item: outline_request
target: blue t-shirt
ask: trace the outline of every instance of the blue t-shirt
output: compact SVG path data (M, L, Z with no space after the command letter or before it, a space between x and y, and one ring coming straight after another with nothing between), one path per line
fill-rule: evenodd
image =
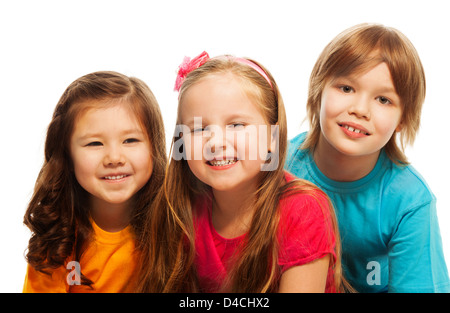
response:
M348 182L340 182L329 179L318 169L309 150L303 150L299 148L307 133L303 133L290 140L285 168L294 175L312 182L328 194L334 205L339 226L342 248L342 261L345 277L358 292L450 292L450 283L444 257L436 210L436 199L424 180L412 166L399 166L392 162L382 150L375 166L368 175L356 181Z

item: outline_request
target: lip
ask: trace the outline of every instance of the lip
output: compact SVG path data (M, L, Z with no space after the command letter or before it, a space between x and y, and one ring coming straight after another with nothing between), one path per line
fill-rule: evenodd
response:
M342 123L338 123L338 125L347 136L351 138L361 138L366 137L371 135L371 134L366 128L359 124L351 122L340 122ZM355 133L354 129L355 130L357 131Z

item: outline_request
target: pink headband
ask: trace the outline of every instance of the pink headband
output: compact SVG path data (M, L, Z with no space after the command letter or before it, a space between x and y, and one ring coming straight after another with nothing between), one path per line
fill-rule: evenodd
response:
M239 63L248 65L249 66L255 70L268 82L271 87L272 88L273 88L272 84L269 78L263 69L253 62L247 59L238 57L228 57L231 59Z
M182 63L179 67L175 84L174 90L179 91L183 82L188 74L192 71L198 68L204 64L210 59L208 54L204 51L199 55L192 60L188 57L185 57ZM258 72L269 84L273 88L272 84L269 78L262 68L253 62L249 60L243 58L228 56L221 56L217 58L228 58L233 60L239 63L244 64L249 66Z

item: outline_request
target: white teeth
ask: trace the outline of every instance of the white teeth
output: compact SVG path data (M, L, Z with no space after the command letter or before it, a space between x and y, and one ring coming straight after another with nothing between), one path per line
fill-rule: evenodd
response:
M236 163L236 160L212 160L208 162L213 166L223 166Z
M128 175L120 175L116 176L105 176L104 178L108 180L116 180L121 179L127 176Z
M367 135L369 134L359 129L357 129L347 125L342 125L342 127L343 127L350 131L357 133L361 133L365 135Z

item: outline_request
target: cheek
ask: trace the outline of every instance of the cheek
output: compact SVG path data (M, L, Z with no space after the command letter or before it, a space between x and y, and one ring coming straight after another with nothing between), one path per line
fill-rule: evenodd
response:
M319 121L320 127L323 132L327 132L329 128L328 126L331 122L334 115L334 111L330 109L331 106L324 103L322 103L320 110L320 117Z
M181 143L183 147L182 152L183 153L182 158L183 158L189 161L190 160L202 160L203 158L203 153L204 145L206 142L205 138L202 137L204 136L196 135L188 135L183 137L185 138L183 139L179 139L183 141ZM176 153L180 153L178 148L176 152Z
M327 119L336 117L336 116L342 112L342 108L339 104L339 97L335 97L332 92L328 92L323 94L320 107L320 120L326 121Z
M73 159L73 169L75 177L78 182L85 190L89 190L89 188L91 185L92 179L96 177L96 168L93 163L89 158L85 158L81 163L79 159Z
M133 154L129 155L129 161L133 163L132 164L136 171L140 172L141 175L145 177L150 178L151 175L153 170L153 160L150 148L144 148L138 151L137 151Z
M251 151L254 150L253 145L248 144L252 141L252 138L247 135L245 131L240 131L233 133L227 134L227 142L230 144L226 146L232 146L235 151L236 157L240 160L246 160L250 159L251 155Z
M389 111L385 110L379 110L376 115L374 114L374 118L376 116L376 120L374 120L374 124L378 132L378 133L383 134L388 137L391 137L396 130L400 123L401 116L401 112L394 110Z
M143 175L151 176L151 175L153 168L153 161L150 153L146 155L142 155L137 161L137 165L139 170L140 170L145 174Z
M74 172L77 178L77 179L95 172L95 155L75 152L71 154Z
M266 161L268 152L270 150L271 144L271 136L270 129L265 125L263 125L258 128L256 127L247 127L246 131L239 132L235 136L235 140L234 145L238 158L242 160L253 161L257 160L261 160Z

